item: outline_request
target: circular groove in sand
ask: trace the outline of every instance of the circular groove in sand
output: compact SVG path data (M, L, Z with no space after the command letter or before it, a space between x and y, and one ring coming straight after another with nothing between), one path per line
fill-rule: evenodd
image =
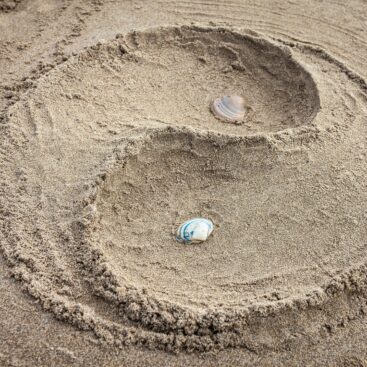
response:
M327 284L339 284L336 279L341 271L364 261L363 233L363 182L351 172L329 171L329 166L339 161L356 162L352 170L365 171L364 162L357 162L358 150L348 151L350 138L359 143L361 95L345 93L347 82L356 87L338 67L310 52L294 51L294 56L307 66L308 72L285 51L267 41L227 31L184 27L132 34L89 50L44 77L35 92L12 109L7 134L19 149L12 158L19 166L9 180L13 185L5 186L9 194L17 188L16 198L23 198L9 212L17 217L7 223L9 233L25 233L26 244L19 237L16 247L9 236L3 245L10 262L20 258L17 270L35 296L41 298L47 307L75 324L108 330L116 342L150 343L154 347L205 349L243 344L250 315L257 312L267 314L283 307L297 307L312 296L322 302ZM211 120L208 105L212 93L223 85L243 88L243 83L251 83L251 70L261 81L253 107L255 117L263 100L262 124L245 126L240 131ZM172 227L187 214L205 214L218 223L217 235L200 250L184 251L171 241ZM177 85L169 83L170 69L183 59L186 76L195 81L185 93L170 98ZM203 53L198 61L211 76L217 65L232 67L221 69L220 78L205 84L197 71L197 63L190 64L199 50ZM156 73L166 82L152 100L135 98L138 94L152 96L152 87L157 88ZM209 101L186 94L204 83ZM270 73L269 54L284 61L278 72ZM277 82L287 92L277 96L264 93L268 85L273 93ZM98 308L93 295L103 296L111 310ZM226 44L225 53L216 54L214 45L219 39ZM230 331L236 333L226 342L219 336ZM29 209L38 214L39 221L26 216ZM85 314L84 305L93 310L92 321ZM74 299L80 299L82 309L70 306ZM295 100L289 99L296 90L301 93ZM348 200L341 200L348 185ZM27 147L31 154L23 155L22 146ZM130 78L136 70L142 71L137 78ZM167 103L160 109L153 110L162 101ZM199 111L195 102L208 107ZM320 98L322 109L315 118ZM160 220L163 227L157 231L156 224ZM162 128L162 122L176 127ZM249 56L235 59L242 52ZM172 100L182 105L170 104Z

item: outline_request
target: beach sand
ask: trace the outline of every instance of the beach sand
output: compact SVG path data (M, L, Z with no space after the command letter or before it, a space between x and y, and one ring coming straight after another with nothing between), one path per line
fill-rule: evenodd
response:
M367 162L367 89L365 61L367 54L367 2L336 3L313 1L182 1L0 0L0 366L9 366L357 366L367 365L367 239ZM209 109L214 98L235 93L243 97L248 111L242 124L233 124L216 119ZM211 219L216 227L207 242L186 246L175 239L175 231L183 221L198 216Z

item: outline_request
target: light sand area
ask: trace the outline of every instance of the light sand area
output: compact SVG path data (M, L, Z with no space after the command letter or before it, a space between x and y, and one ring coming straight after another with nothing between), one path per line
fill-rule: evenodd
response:
M367 279L366 108L367 4L363 2L339 3L235 1L29 1L0 1L0 165L0 229L1 269L0 364L6 366L51 365L160 366L241 366L268 365L363 366L367 361L366 330ZM177 225L194 216L208 217L216 224L212 237L202 245L184 246L173 238ZM242 125L219 122L210 112L210 103L219 96L232 93L242 95L249 110Z

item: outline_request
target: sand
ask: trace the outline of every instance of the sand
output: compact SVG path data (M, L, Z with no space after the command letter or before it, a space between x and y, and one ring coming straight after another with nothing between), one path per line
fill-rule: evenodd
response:
M0 361L4 366L52 365L159 366L363 365L367 363L366 329L367 294L366 129L366 3L358 1L348 4L281 2L150 1L0 1L0 163L0 202L1 296ZM249 111L242 125L220 122L210 111L210 102L224 94L242 94ZM175 241L175 231L182 222L197 215L209 218L216 224L212 237L203 244L186 246Z

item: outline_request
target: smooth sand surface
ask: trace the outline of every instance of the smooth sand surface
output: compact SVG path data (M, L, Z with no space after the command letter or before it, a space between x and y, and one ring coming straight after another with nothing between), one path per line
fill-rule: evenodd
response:
M197 366L278 366L367 366L367 255L366 112L367 4L361 0L344 3L319 2L205 1L82 1L0 0L0 296L0 364L6 366ZM175 230L184 220L199 216L210 218L216 226L212 236L204 244L184 246L175 240ZM224 123L213 116L209 107L215 98L228 94L242 95L248 109L242 124Z

